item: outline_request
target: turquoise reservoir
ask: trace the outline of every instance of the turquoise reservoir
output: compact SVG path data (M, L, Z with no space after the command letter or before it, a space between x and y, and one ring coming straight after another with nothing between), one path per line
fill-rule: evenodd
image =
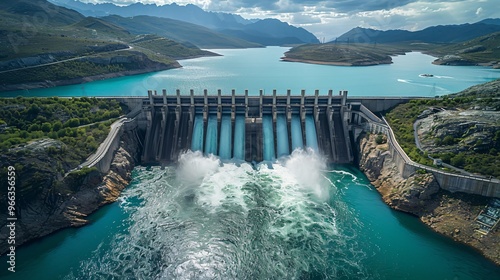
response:
M291 89L293 94L299 94L302 89L306 89L306 94L313 94L315 89L320 90L321 94L326 94L330 88L336 93L340 90L348 90L350 96L417 96L432 97L457 92L471 86L500 78L500 70L470 66L440 66L431 64L433 57L419 53L411 53L393 57L393 64L362 67L335 66L285 62L279 59L289 48L279 47L269 47L252 49L231 49L211 50L224 56L209 57L180 61L182 68L147 74L110 79L77 85L63 86L54 88L0 93L0 96L127 96L145 96L147 91L166 89L168 94L174 94L176 89L180 89L182 93L189 94L189 89L194 89L196 94L203 94L203 89L207 89L210 94L216 94L218 88L228 95L233 88L241 95L247 88L250 95L257 95L260 89L270 95L275 88L279 94L286 94L287 89ZM420 77L424 73L433 74L433 77Z

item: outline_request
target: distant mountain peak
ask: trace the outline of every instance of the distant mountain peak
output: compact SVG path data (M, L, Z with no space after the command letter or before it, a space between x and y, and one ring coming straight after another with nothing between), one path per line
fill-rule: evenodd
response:
M373 42L382 43L387 43L409 41L419 41L431 43L450 43L467 41L477 37L495 32L500 31L500 19L488 19L475 23L467 23L455 25L441 25L433 26L417 31L400 30L396 29L383 31L369 28L357 27L350 30L337 38L337 42L350 42L369 43Z
M218 32L222 32L233 37L260 44L271 45L310 43L318 43L319 41L314 35L303 28L297 27L276 19L248 20L236 14L206 11L199 7L193 4L188 4L184 6L175 3L163 5L137 3L127 6L118 6L109 3L103 4L86 4L76 0L51 0L67 7L73 8L87 16L101 17L111 15L118 15L124 17L133 17L143 15L172 19L186 22L206 27Z

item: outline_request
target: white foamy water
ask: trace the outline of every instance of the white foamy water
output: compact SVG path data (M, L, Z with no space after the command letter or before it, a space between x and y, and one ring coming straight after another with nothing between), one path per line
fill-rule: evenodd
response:
M270 164L261 164L253 167L249 164L221 163L216 156L205 157L199 152L187 152L181 156L177 167L140 169L132 187L126 191L121 205L130 215L127 221L130 225L126 231L115 235L110 245L102 245L91 259L82 262L79 271L68 278L77 278L81 275L94 278L167 279L289 279L334 278L339 275L355 275L362 278L365 273L359 264L364 254L352 254L361 250L352 242L355 223L346 224L345 228L339 227L338 218L345 219L347 208L339 201L333 201L337 191L324 176L325 163L311 151L296 150L289 158Z

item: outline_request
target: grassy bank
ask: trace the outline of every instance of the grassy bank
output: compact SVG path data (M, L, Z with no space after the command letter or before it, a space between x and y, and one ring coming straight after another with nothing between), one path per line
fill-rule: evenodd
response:
M430 108L437 108L454 111L469 110L484 110L498 112L500 108L498 99L500 80L479 86L473 87L458 94L440 98L413 100L405 104L399 105L386 114L386 118L391 126L398 141L407 154L414 161L426 165L432 166L433 162L428 156L439 158L444 162L465 170L469 172L500 178L500 128L498 121L490 125L497 128L495 133L485 134L487 139L482 135L478 135L478 124L474 123L461 134L449 134L433 138L434 144L441 152L428 154L419 150L415 143L413 125L421 113ZM492 141L484 148L485 140ZM482 134L489 132L479 129Z
M285 53L285 60L289 59L293 60L322 63L327 63L343 65L350 65L354 66L361 65L369 65L386 64L392 62L391 55L403 54L410 50L401 46L397 46L374 44L338 44L330 43L328 44L310 44L298 46L291 49Z

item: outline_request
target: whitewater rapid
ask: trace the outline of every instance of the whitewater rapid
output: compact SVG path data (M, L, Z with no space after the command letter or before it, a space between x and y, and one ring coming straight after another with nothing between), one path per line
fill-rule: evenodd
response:
M216 156L203 156L201 152L188 152L180 156L178 165L162 169L155 167L139 167L131 187L124 192L120 206L129 213L125 230L115 235L110 244L101 246L90 259L83 261L78 271L68 277L75 279L84 275L91 278L171 279L333 279L338 277L363 278L367 275L360 263L365 256L354 240L356 228L359 224L352 216L344 203L334 198L339 190L332 181L327 178L327 167L322 159L316 155L312 149L305 151L298 148L288 157L254 166L247 163L222 162Z

